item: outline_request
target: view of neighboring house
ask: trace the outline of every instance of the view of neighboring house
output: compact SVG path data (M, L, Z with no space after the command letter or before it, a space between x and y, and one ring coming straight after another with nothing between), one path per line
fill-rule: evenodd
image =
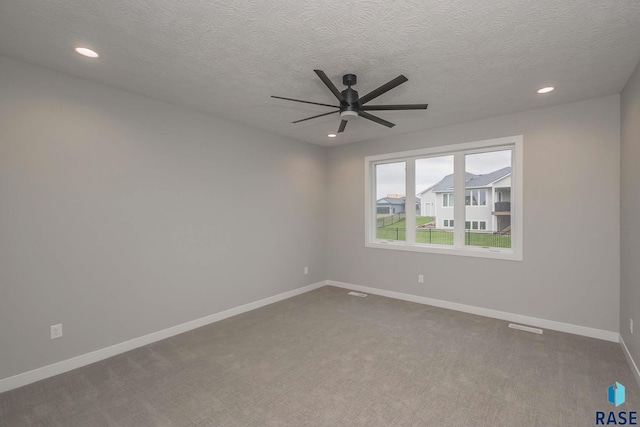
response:
M405 213L405 209L406 197L403 195L394 194L390 194L383 198L377 200L377 214L398 214ZM416 212L419 213L420 211L420 199L416 197Z
M510 231L511 219L511 208L510 204L511 188L511 167L506 167L490 173L481 175L466 173L465 180L465 215L466 221L464 229L506 232ZM442 180L419 193L420 203L420 216L436 216L435 228L454 228L454 211L453 174L445 176Z

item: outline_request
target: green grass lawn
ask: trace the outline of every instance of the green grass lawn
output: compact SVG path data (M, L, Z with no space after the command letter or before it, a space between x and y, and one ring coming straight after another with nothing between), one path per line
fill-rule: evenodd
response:
M466 245L473 246L483 246L505 248L511 248L511 236L484 232L480 232L466 231L465 238ZM453 245L453 231L427 228L416 228L416 242L445 245ZM403 219L394 223L377 229L376 235L378 239L406 241L406 220ZM416 217L416 225L420 225L428 223L434 220L434 217Z
M392 224L377 228L377 232L376 234L378 239L389 240L398 240L402 241L406 240L406 219L402 219ZM434 217L416 217L416 224L417 226L428 223L434 220Z
M511 235L505 235L489 233L465 232L465 238L466 244L470 246L484 246L502 248L511 248Z

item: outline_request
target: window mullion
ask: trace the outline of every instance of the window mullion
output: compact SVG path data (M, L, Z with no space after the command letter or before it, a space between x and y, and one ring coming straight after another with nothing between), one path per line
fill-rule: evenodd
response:
M406 242L411 244L416 242L416 196L416 182L415 163L415 159L408 159L406 162L406 191L405 208L406 234Z
M465 223L465 154L460 152L454 154L454 247L464 247L465 241L464 231Z

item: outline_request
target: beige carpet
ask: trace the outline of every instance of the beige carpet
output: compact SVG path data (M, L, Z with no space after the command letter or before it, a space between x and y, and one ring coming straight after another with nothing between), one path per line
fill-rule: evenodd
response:
M540 335L509 329L506 322L371 295L366 298L350 297L344 289L326 287L150 345L107 360L0 395L0 426L93 426L457 426L594 426L596 411L640 410L640 392L618 344L550 331ZM617 381L626 386L627 403L617 408L607 402L607 387Z

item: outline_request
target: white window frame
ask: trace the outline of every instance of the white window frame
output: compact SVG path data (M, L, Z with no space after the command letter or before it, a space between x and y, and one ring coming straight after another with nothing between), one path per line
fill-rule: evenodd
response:
M372 248L443 254L519 261L523 259L523 135L506 137L386 154L365 157L365 247ZM406 241L394 241L376 239L376 197L375 168L377 164L406 161L406 206L414 206L416 194L415 171L415 159L442 156L445 155L454 155L454 187L463 191L454 191L454 245L443 245L415 243L415 233L406 232ZM511 149L512 150L511 165L512 169L511 180L512 195L511 200L511 226L512 248L507 248L465 246L465 217L466 213L465 194L465 155ZM416 228L416 211L411 209L405 212L406 228L410 230Z
M453 193L443 193L442 196L442 207L445 208L449 208L454 207L455 201L455 197L452 201L451 199L453 195ZM445 206L445 199L447 200L447 204ZM453 204L451 203L453 200Z
M487 206L487 192L485 188L467 188L465 191L465 206L468 207L483 207ZM466 194L467 190L470 194L470 199L469 200L470 204L466 204ZM485 204L480 204L481 197L480 194L484 193ZM474 195L474 191L477 196L476 204L472 203Z
M476 230L478 231L487 230L487 221L485 220L480 220L470 219L465 222L465 231L471 231ZM468 229L466 223L469 223L469 227ZM481 228L483 224L484 224L484 228ZM474 227L474 222L476 227L475 229Z

